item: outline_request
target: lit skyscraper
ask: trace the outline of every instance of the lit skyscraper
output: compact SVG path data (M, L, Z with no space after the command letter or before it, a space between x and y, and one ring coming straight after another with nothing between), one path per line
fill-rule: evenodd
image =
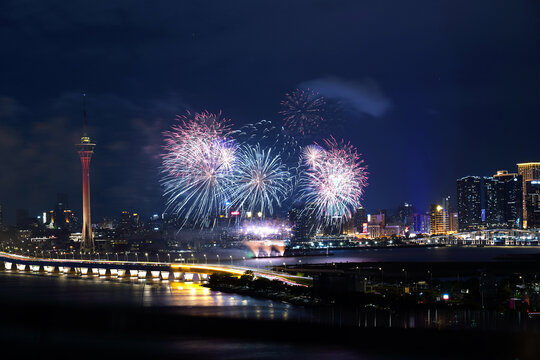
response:
M458 219L459 227L459 231L464 231L473 230L479 228L484 220L482 216L482 182L480 177L476 176L468 176L457 180Z
M523 217L523 189L522 176L515 173L509 173L505 170L497 171L497 173L492 177L504 181L505 185L505 220L508 227L513 228L518 228L522 227Z
M523 220L527 222L527 227L532 229L536 229L540 228L540 180L527 180L525 188L525 206L527 217Z
M447 234L449 231L449 214L447 210L441 205L432 204L430 211L430 223L431 221L430 230L431 234Z
M517 164L518 168L518 172L522 177L522 181L523 195L522 199L523 207L523 228L529 228L527 221L528 218L526 202L527 190L527 181L540 180L540 162L530 162L528 163L521 163Z
M83 93L84 109L83 115L84 121L83 135L81 138L81 143L76 145L82 166L82 184L83 206L83 224L81 240L81 250L87 252L94 252L94 241L92 232L91 221L90 192L90 178L89 169L91 157L92 157L95 144L91 143L90 138L87 134L86 105L85 95Z

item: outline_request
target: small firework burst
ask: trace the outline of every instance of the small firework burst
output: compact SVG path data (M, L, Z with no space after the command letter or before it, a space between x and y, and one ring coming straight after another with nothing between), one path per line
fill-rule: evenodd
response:
M322 123L325 119L324 115L326 102L322 96L316 92L309 89L305 90L297 89L293 92L285 95L285 99L281 103L283 109L279 112L283 117L285 127L286 127L303 135L309 134Z

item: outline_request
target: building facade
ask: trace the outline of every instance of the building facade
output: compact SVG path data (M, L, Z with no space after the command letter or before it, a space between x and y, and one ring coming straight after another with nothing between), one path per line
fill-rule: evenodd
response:
M522 190L523 188L522 196L523 218L523 228L528 228L528 217L526 201L527 191L526 187L528 181L540 180L540 162L529 162L527 163L518 163L518 173L522 178Z
M449 219L449 215L448 210L443 207L442 205L432 204L430 210L430 234L447 234L449 231L449 226L450 224Z
M503 181L505 185L505 221L508 228L521 228L523 225L523 187L522 176L516 173L509 173L505 170L497 171L497 172L493 177Z
M527 180L525 188L525 202L526 216L525 220L527 224L527 228L532 229L536 229L540 228L540 180Z
M482 181L480 177L476 176L468 176L457 180L457 192L458 214L458 225L459 231L465 231L477 229L481 227L483 222L482 211Z

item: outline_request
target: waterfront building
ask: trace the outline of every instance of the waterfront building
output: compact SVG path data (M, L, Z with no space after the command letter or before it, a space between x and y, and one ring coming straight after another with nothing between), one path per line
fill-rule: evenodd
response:
M510 174L506 171L499 171L492 177L468 176L457 180L458 212L459 231L466 231L490 228L498 228L515 227L521 223L521 213L519 196L521 193L519 182L520 182L520 176L516 174Z
M449 232L452 233L457 233L459 230L459 217L457 212L449 212Z
M493 177L498 179L504 181L505 185L504 196L505 194L505 218L506 226L510 228L521 228L523 221L523 187L522 176L516 173L510 173L505 170L499 170Z
M432 204L430 210L430 223L431 221L430 230L430 234L447 234L449 231L449 215L447 210L441 205L436 204Z
M296 206L291 209L288 214L288 219L291 226L292 236L292 241L297 242L303 242L307 241L315 235L317 229L317 225L315 216L313 211L309 204L302 206Z
M412 227L413 223L414 212L414 208L412 204L406 202L404 203L398 207L397 213L397 217L399 221L400 225Z
M505 213L505 181L492 177L483 177L483 189L482 187L484 201L483 202L483 209L485 209L485 219L484 223L487 228L498 228L506 226Z
M472 230L480 228L483 222L482 201L482 182L480 177L476 176L468 176L457 180L457 194L459 231L463 231Z
M430 229L430 215L425 213L415 213L413 216L413 228L415 233L418 234L427 234L431 232Z
M530 162L526 163L517 163L518 169L518 173L522 178L522 192L523 222L523 228L528 228L527 218L528 219L526 200L526 186L527 181L540 180L540 162Z
M523 221L527 223L527 228L534 229L540 228L540 180L527 180L525 187L525 210L528 217Z
M363 233L368 230L367 229L367 213L365 207L361 207L356 209L354 216L354 223L355 231L358 233Z

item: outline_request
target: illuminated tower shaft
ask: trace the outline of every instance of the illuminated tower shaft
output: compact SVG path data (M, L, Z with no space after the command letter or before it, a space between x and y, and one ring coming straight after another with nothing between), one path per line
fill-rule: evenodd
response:
M82 186L83 208L83 224L81 242L81 250L87 252L94 252L94 241L92 232L91 221L90 192L90 176L89 169L91 157L92 157L95 144L91 143L90 139L87 135L86 130L86 105L84 108L84 132L81 138L81 143L76 145L77 147L82 166Z

